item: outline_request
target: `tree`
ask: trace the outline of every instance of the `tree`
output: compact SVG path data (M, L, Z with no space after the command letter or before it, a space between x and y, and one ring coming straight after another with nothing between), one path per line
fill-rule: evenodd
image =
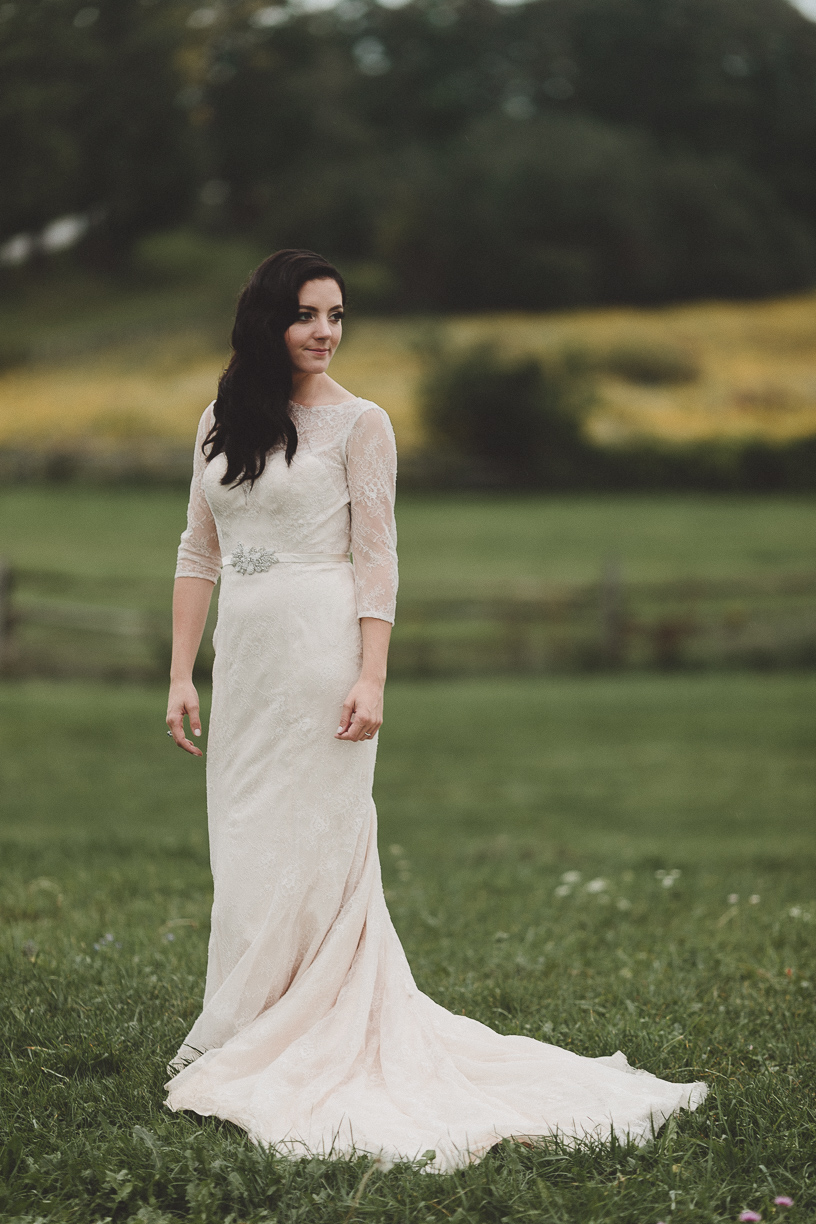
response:
M115 256L147 229L173 224L189 215L195 176L195 154L186 113L175 103L182 83L174 60L184 38L186 8L176 4L144 5L138 0L99 0L82 8L76 0L28 0L18 5L3 5L0 29L0 157L4 170L4 189L0 203L0 233L6 236L20 230L36 230L59 214L95 210L106 219L99 232L106 234L105 248Z

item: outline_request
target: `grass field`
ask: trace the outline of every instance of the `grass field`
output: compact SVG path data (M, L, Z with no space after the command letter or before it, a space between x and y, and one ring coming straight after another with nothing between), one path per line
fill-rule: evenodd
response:
M490 670L500 666L503 628L465 624L420 622L420 636L409 611L428 599L547 599L573 585L596 582L610 561L618 562L640 637L627 643L632 664L639 666L654 653L650 626L668 613L636 601L637 584L684 579L689 590L697 580L737 579L749 584L799 576L806 582L816 570L816 502L811 498L605 496L587 497L400 497L398 507L403 618L397 620L393 657L395 669L411 676L419 671ZM86 630L20 622L13 638L19 673L148 677L166 669L170 585L176 544L185 516L185 494L166 490L100 489L52 486L12 486L0 491L0 556L14 567L16 608L41 615L70 615L88 621ZM697 628L691 666L711 665L704 642L718 643L722 618L739 616L746 651L759 650L765 666L789 666L808 651L785 643L809 642L812 636L812 595L767 602L748 594L692 609ZM593 604L580 622L556 625L549 649L562 671L568 642L593 642L601 624ZM147 614L149 632L129 638L103 635L99 628L117 607ZM672 614L689 617L682 595ZM528 649L527 666L538 666Z
M522 1032L593 1056L623 1048L634 1063L671 1079L706 1078L712 1093L700 1111L672 1123L647 1150L530 1151L507 1143L479 1165L452 1176L430 1176L406 1165L372 1175L370 1161L290 1163L256 1150L231 1125L166 1114L161 1107L163 1067L197 1011L202 987L210 896L201 764L172 751L163 733L163 690L15 682L1 688L3 990L3 1220L213 1222L430 1222L732 1221L746 1208L775 1219L774 1195L792 1196L791 1222L813 1219L814 1031L814 766L810 720L816 688L812 676L737 676L391 685L376 782L386 894L420 986L440 1001L508 1033Z
M162 1067L195 1016L202 990L210 896L202 766L172 751L164 734L161 688L28 681L0 685L0 896L4 1047L0 1218L48 1224L297 1221L313 1224L542 1221L559 1224L732 1221L747 1207L774 1219L773 1195L793 1196L792 1224L813 1218L815 874L813 823L816 784L811 729L816 676L781 674L649 676L390 685L376 784L387 898L420 985L436 999L506 1032L523 1032L592 1055L624 1048L632 1062L671 1079L706 1078L713 1092L703 1109L670 1125L648 1150L530 1151L507 1144L467 1172L440 1178L403 1166L381 1175L366 1161L289 1163L257 1151L231 1126L163 1113ZM808 500L743 498L411 498L399 503L403 591L407 596L529 591L595 578L606 557L618 555L632 580L813 571L816 505ZM165 612L185 498L180 493L13 487L0 492L0 551L19 572L19 599L84 601Z
M610 557L620 562L625 580L638 581L812 572L816 566L816 501L810 497L600 496L561 497L400 497L397 506L402 593L408 597L496 594L534 594L554 585L595 580ZM20 570L20 593L166 610L178 538L185 522L186 497L182 492L49 486L17 486L0 489L0 556Z
M656 309L611 309L543 314L504 314L436 319L355 317L352 303L346 335L332 367L333 375L354 393L377 401L391 414L400 447L407 453L423 441L417 399L429 338L452 346L491 343L508 354L546 354L564 347L579 347L595 358L615 348L671 350L686 356L700 375L681 385L643 387L607 373L600 375L598 401L588 427L598 441L619 441L644 434L674 441L716 437L758 436L780 441L816 431L816 298L810 294L776 301L748 303L703 303ZM184 251L184 235L154 240L135 279L125 286L86 278L29 286L26 293L0 306L0 319L7 342L29 352L28 362L0 373L0 443L45 444L86 437L130 443L146 434L161 439L190 439L228 355L227 341L237 289L260 254L234 243Z

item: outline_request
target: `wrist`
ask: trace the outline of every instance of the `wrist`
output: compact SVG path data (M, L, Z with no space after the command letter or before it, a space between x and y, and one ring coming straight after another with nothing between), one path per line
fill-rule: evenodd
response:
M360 677L360 682L375 685L381 689L385 687L386 675L385 671L374 670L363 668Z
M170 676L170 681L171 685L180 684L192 684L192 670L186 670L182 672L171 669Z

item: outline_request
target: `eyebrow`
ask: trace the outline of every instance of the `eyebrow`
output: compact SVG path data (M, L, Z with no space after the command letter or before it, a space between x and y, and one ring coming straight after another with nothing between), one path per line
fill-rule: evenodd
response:
M316 312L318 311L318 307L306 304L299 304L298 309L300 311L309 311ZM330 313L339 310L345 309L344 304L341 303L328 309Z

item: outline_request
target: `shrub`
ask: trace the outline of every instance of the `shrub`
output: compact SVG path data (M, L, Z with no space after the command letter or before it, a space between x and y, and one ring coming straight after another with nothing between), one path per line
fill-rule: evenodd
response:
M701 442L678 446L645 439L614 447L594 445L586 436L582 425L594 398L590 360L577 351L559 353L542 362L532 357L506 358L490 347L476 347L466 350L436 352L429 361L423 389L423 412L431 449L408 463L404 475L411 486L429 488L490 487L508 489L523 487L550 490L692 490L710 492L812 492L816 487L816 435L778 444L757 439ZM663 360L626 367L629 377L643 382L647 371L653 381L680 376L679 361L672 372L673 351L655 350Z
M0 338L0 372L26 364L30 358L29 348L21 341Z
M693 355L685 350L666 345L633 343L619 345L610 349L599 361L600 368L628 382L645 385L677 385L696 381L700 374L700 368Z
M473 461L491 474L496 484L565 488L581 482L594 464L595 452L583 435L583 419L592 401L592 387L587 360L577 352L564 352L543 363L534 358L504 359L491 347L475 347L464 352L437 354L426 376L423 399L424 417L430 435L436 442Z

